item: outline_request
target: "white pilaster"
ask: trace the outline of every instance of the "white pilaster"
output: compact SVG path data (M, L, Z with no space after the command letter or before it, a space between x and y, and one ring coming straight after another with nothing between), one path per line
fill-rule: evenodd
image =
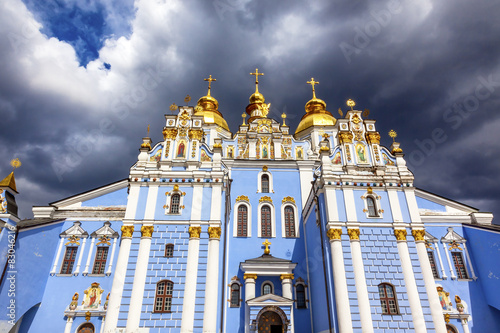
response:
M101 322L100 333L104 333L105 320L105 316L100 317L102 318Z
M73 322L73 317L67 317L67 319L65 327L64 333L71 333L71 330Z
M79 273L80 268L84 250L85 250L86 240L88 238L83 238L82 245L80 249L80 253L78 259L76 268L73 274L75 276L77 276Z
M197 278L198 270L200 234L201 232L201 227L190 227L189 230L190 236L188 248L188 253L186 270L186 274L184 295L181 322L181 333L193 332L195 306L196 290Z
M135 183L130 183L130 188L127 202L127 206L125 214L124 220L131 220L135 219L135 217L137 209L138 200L140 191L140 186L138 183L134 184Z
M221 229L220 227L209 227L209 244L207 264L207 269L206 286L208 286L205 290L205 298L203 328L204 333L216 333L217 315L218 287L219 285L218 277L219 269L219 248Z
M328 222L334 222L339 221L338 210L336 194L336 190L335 189L328 186L329 187L325 187L325 196L326 210Z
M86 263L84 270L82 274L85 275L87 275L89 271L89 267L91 260L91 259L93 252L94 247L95 239L96 238L92 237L88 255Z
M282 293L283 297L290 299L293 299L292 284L293 274L291 277L290 274L283 274L285 275L281 275L282 289Z
M347 221L357 221L356 207L355 206L354 193L352 188L344 188L343 190L344 198L346 213Z
M245 286L245 333L249 333L250 331L250 326L249 328L250 323L250 319L249 314L250 316L249 307L247 301L252 299L255 298L255 280L257 279L257 275L251 274L244 274Z
M300 181L301 201L303 206L306 203L311 190L311 183L313 180L314 175L313 171L314 163L313 161L299 161L299 169ZM299 207L302 208L304 207Z
M351 333L353 332L350 308L347 286L342 246L341 241L341 228L337 229L329 229L327 234L330 240L332 256L332 265L335 293L335 299L337 307L337 314L339 329L339 333Z
M159 186L157 185L150 185L149 187L146 205L146 209L144 217L145 220L154 220L155 209L157 201L157 198Z
M470 333L468 325L468 323L467 319L461 319L461 323L463 328L464 333Z
M395 222L403 222L403 219L401 210L399 202L398 193L396 188L392 188L388 187L387 192L389 200L391 210L394 223Z
M473 267L472 262L470 259L469 253L465 242L461 244L464 246L464 250L466 255L467 261L472 274L472 278L475 280L477 279L477 275L476 277Z
M64 240L64 238L60 238L59 244L55 261L54 262L53 267L50 273L52 275L54 275L56 272L57 266L59 262L60 255L61 253Z
M447 274L446 276L445 270L442 259L439 248L437 241L434 244L438 257L438 258L440 265L442 275L442 279L444 280L447 279Z
M105 274L109 276L111 274L112 270L113 261L116 247L117 239L118 238L114 238L112 248L111 257L109 258L108 267L106 272L107 273Z
M415 279L406 239L406 230L402 229L398 229L394 231L397 239L397 246L403 272L405 284L406 288L415 330L416 333L422 333L427 332L419 295Z
M454 268L451 263L449 255L448 250L445 243L442 243L443 247L449 267L451 278L452 279L456 279L456 275L454 273Z
M137 260L134 277L127 322L126 327L127 332L134 332L139 328L140 320L140 316L142 312L142 306L149 258L151 243L151 239L154 227L155 226L141 226L141 232L142 236L140 242Z
M429 303L436 333L446 333L447 331L442 309L436 287L434 278L428 256L424 238L425 232L422 228L419 230L413 230L412 233L414 237L417 251L428 298Z
M127 226L122 226L122 238L116 266L112 285L104 327L104 333L115 333L117 325L119 312L122 296L123 289L132 240L132 236L134 228L132 224Z

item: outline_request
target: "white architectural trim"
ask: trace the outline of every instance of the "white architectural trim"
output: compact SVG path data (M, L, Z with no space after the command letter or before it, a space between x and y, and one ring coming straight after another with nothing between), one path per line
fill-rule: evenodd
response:
M297 291L297 287L298 285L302 285L304 288L304 293L305 303L306 307L304 308L309 308L309 300L308 285L299 277L296 281L293 287L295 298L294 297L295 303L295 308L298 309L298 305L297 298L298 300Z
M157 197L159 188L159 184L153 184L149 186L149 188L147 198L145 214L144 215L144 219L146 220L150 220L154 219L154 217L156 210ZM182 197L181 195L181 199L182 201Z
M299 230L300 230L298 220L299 214L298 216L298 211L297 207L294 202L287 201L281 204L281 221L282 235L280 235L284 238L298 238L300 237ZM293 210L294 216L294 222L295 236L293 237L287 237L286 234L285 221L285 217L284 210L286 206L291 206Z
M347 221L352 222L356 222L357 220L356 208L355 206L354 193L352 188L343 188L344 202L345 203L346 215Z
M179 190L173 190L169 192L166 192L166 202L164 207L165 209L165 215L182 215L182 212L184 208L184 201L185 193ZM179 203L179 212L177 213L171 213L170 208L171 210L171 197L176 194L180 195ZM193 188L193 195L194 197L194 189L199 188L202 186L198 186ZM193 197L193 203L195 202ZM201 202L200 200L200 204L201 206ZM201 211L200 209L200 213L201 215Z
M65 327L64 333L71 333L71 330L73 322L73 317L69 316L68 315Z
M265 201L260 203L259 203L257 211L258 216L258 237L262 237L266 238L267 237L262 236L261 215L261 208L265 205L269 206L271 211L271 237L268 238L272 238L276 237L276 229L275 212L275 208L273 203L271 202Z
M464 251L466 255L468 265L472 274L472 279L476 280L477 279L477 275L476 277L469 254L466 244L466 243L461 244L464 246Z
M56 274L57 268L59 261L60 255L61 253L64 240L64 238L60 238L59 244L55 260L53 264L53 267L50 273L52 276Z
M387 192L389 200L389 202L392 214L393 220L395 223L400 222L404 222L403 219L398 196L398 191L397 189L387 188Z
M258 185L257 193L274 193L273 180L273 176L271 172L267 171L261 171L258 173L258 177L257 181ZM263 174L268 175L269 179L269 192L262 192L262 186L261 182Z
M456 280L454 279L458 279L457 278L454 273L454 266L452 266L449 255L448 250L445 243L442 243L443 247L446 257L449 266L451 277L451 279Z
M220 238L210 238L208 246L208 256L207 263L205 297L203 328L203 332L210 333L216 333L217 325L217 313L218 291L219 281L218 277L219 269L219 250Z
M81 265L82 258L83 256L83 251L84 253L87 238L83 238L82 244L80 250L79 248L80 252L78 258L77 265L75 270L73 273L74 276L77 276L79 273Z
M198 268L199 255L200 239L191 237L189 240L186 270L186 276L184 288L184 294L181 323L181 333L193 332L194 318L196 295L196 291Z
M373 192L374 193L365 192L361 198L362 198L364 204L364 208L363 211L365 212L366 218L371 219L379 219L383 218L383 211L381 208L381 197L375 193ZM369 212L368 203L368 198L369 198L373 199L375 212L376 216L370 216Z
M252 211L250 203L244 200L240 200L242 201L237 201L234 206L233 219L233 237L243 237L245 236L237 236L238 216L238 208L241 204L247 207L247 235L246 237L251 237L252 235ZM259 230L259 236L260 234L260 228ZM259 210L259 214L260 216L260 212Z
M95 240L97 238L93 237L91 239L91 243L87 259L84 271L83 271L82 275L88 275L89 271L89 267L91 260L93 252Z
M441 254L439 248L437 240L434 242L435 250L437 253L440 266L441 270L441 277L443 280L447 279L447 274L446 276L445 269L443 263Z
M111 255L109 258L108 267L106 273L107 276L111 275L113 262L114 257L115 253L116 246L117 240L119 238L114 238L113 242Z
M335 189L329 186L325 186L325 203L328 221L329 222L335 222L339 221L338 210L336 191Z

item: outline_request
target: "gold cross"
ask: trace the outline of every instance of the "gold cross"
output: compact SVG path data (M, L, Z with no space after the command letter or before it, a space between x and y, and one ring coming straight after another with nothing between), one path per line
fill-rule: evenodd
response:
M314 85L316 84L320 84L319 83L318 81L314 81L314 78L311 78L311 81L307 81L307 84L311 84L312 88L313 95L313 99L315 99L316 98L315 93L315 89Z
M264 254L268 255L269 253L270 255L269 245L271 245L271 244L266 238L265 242L261 243L265 246Z
M255 75L255 76L256 91L254 92L258 93L258 77L259 75L263 76L265 74L263 73L259 73L257 67L254 73L250 73L250 75Z
M208 88L208 92L207 96L210 96L211 84L212 81L216 81L216 79L212 78L212 77L210 74L208 79L204 79L204 81L208 81L209 83Z

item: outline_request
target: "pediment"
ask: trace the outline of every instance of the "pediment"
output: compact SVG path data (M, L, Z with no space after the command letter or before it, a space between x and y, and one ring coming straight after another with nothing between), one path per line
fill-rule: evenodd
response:
M285 298L281 296L273 294L267 294L252 299L247 302L250 303L282 303L293 302L291 299Z
M110 227L111 223L108 221L103 223L105 224L100 228L92 233L91 236L91 237L95 238L99 238L103 236L105 236L111 238L118 238L120 234Z
M441 239L442 242L445 243L457 242L458 243L464 243L466 242L465 238L464 238L454 231L452 227L449 227L448 229L448 233L443 237Z

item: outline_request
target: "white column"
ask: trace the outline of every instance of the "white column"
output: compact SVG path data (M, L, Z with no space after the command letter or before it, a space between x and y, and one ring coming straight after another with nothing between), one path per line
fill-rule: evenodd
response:
M83 238L82 245L80 251L79 257L78 259L76 268L73 274L75 276L77 276L79 273L80 268L84 250L85 249L86 241L87 238Z
M126 327L126 332L134 332L139 328L140 320L140 316L142 312L142 308L145 285L151 244L151 239L154 228L154 226L141 226L141 237L138 254L134 277L127 322Z
M111 257L109 259L108 267L106 272L107 273L105 274L109 276L111 274L113 262L116 247L117 239L118 238L114 238L112 248Z
M360 231L359 228L349 228L348 233L350 238L350 242L356 289L362 329L362 333L370 332L374 332L368 293L367 288L361 249L359 238Z
M105 320L105 316L102 316L101 324L100 333L103 333L104 332Z
M470 332L469 330L468 323L467 319L461 319L461 323L463 328L464 333L468 333Z
M439 248L437 241L436 243L435 241L434 245L436 249L437 254L441 269L442 277L443 280L447 279L446 272L445 274L445 269L443 264L442 259Z
M421 304L410 257L408 247L406 240L406 229L397 229L393 231L397 240L397 246L402 268L409 302L414 325L415 332L420 333L427 332Z
M193 332L194 318L196 294L197 276L198 272L199 250L201 227L189 227L189 232L190 236L188 248L188 253L186 270L186 274L183 304L181 323L181 333Z
M421 229L419 230L412 230L412 234L415 240L417 251L428 298L432 316L436 333L446 333L447 331L439 298L436 288L435 282L428 256L424 238L425 234L425 230Z
M82 274L85 275L87 275L89 271L89 267L91 259L93 252L95 240L95 237L92 237L89 252L86 263L85 268Z
M461 244L464 246L464 250L466 255L467 261L472 274L472 278L475 280L477 279L477 275L476 277L472 264L472 261L470 259L469 253L465 242Z
M208 231L209 235L209 244L207 264L207 272L205 294L205 298L203 326L203 333L216 333L217 315L218 287L219 285L219 247L221 232L221 227L209 227Z
M113 280L110 297L106 314L106 319L104 327L104 333L115 333L117 325L120 306L121 302L127 267L130 251L134 226L131 225L121 227L122 234L122 238Z
M329 229L327 233L330 241L332 256L332 266L334 282L336 307L337 309L337 314L339 329L339 333L348 333L353 332L347 285L346 279L341 237L342 230L340 228L336 229Z
M250 331L250 319L249 317L250 313L248 303L247 305L248 300L255 298L255 280L257 279L257 275L253 274L244 274L245 286L245 333L249 333Z
M451 276L451 279L456 279L456 276L455 276L453 267L451 263L449 255L448 250L445 243L442 243L445 253L449 267Z
M54 275L56 272L57 266L59 262L60 255L61 253L64 240L64 238L60 238L60 240L57 252L56 258L54 262L52 270L50 273L52 275Z
M64 333L71 333L71 330L73 322L73 317L68 316L67 321L65 327Z
M283 274L280 276L282 283L282 293L283 297L294 300L293 299L292 286L292 281L294 277L293 274Z

